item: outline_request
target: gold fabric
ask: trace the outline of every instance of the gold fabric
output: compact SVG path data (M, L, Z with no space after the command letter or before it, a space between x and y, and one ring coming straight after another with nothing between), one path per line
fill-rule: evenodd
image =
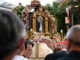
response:
M45 43L36 43L32 50L33 52L31 56L31 60L44 60L45 56L51 53L53 53L53 52L50 48L49 49Z

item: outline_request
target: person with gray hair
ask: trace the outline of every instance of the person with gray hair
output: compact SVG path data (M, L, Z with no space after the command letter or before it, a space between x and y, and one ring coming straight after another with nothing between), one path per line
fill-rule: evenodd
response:
M46 38L44 39L42 39L45 44L50 48L51 48L51 44L50 46L51 42L50 39Z
M67 49L68 55L60 59L57 60L80 60L80 25L74 25L76 26L72 26L68 31L66 36L67 40Z
M16 14L9 10L4 8L0 8L0 60L12 60L15 55L19 52L22 47L24 47L25 37L25 29L24 25L20 19Z

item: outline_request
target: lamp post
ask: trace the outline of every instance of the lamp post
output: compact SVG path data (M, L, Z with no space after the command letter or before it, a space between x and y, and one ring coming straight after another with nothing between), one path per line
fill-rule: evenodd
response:
M33 37L32 35L33 31L31 27L30 31L31 33L31 41Z
M63 40L63 30L61 29L60 33L61 31L61 40Z
M54 35L54 29L52 32L52 40L54 37L53 38Z

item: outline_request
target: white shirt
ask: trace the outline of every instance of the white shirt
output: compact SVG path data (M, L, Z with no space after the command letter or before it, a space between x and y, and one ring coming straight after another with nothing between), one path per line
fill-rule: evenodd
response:
M28 60L28 59L22 56L17 55L11 60Z

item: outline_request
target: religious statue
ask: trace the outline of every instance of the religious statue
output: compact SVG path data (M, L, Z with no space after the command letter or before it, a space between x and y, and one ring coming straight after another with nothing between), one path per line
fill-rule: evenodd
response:
M29 8L35 10L31 12L30 10L29 15L29 19L28 17L29 21L29 32L31 33L30 29L34 30L33 31L33 33L29 36L33 36L34 34L34 32L42 34L45 36L50 36L51 35L51 31L53 31L53 22L50 21L49 16L50 18L50 13L46 10L44 6L41 6L39 0L33 0L31 3L30 7L32 8ZM29 10L29 9L28 8L28 10Z
M36 20L37 24L37 28L36 26L37 30L35 31L40 32L41 31L42 32L46 31L43 29L45 29L43 24L45 24L44 21L44 17L40 16L37 16L37 22Z

